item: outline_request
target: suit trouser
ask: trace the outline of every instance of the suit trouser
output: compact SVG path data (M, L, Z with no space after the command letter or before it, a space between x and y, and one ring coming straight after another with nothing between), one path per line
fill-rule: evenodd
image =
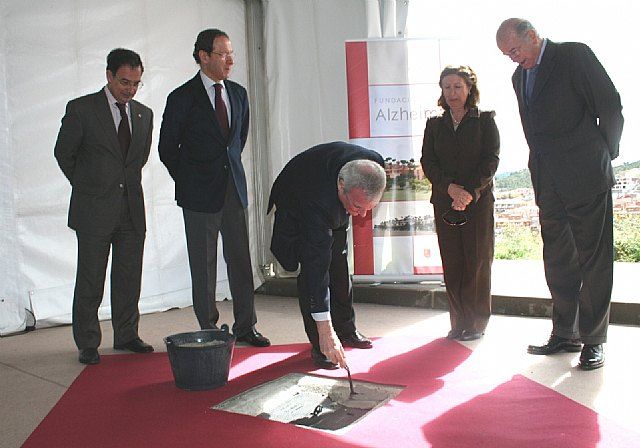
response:
M97 348L101 342L101 331L98 318L98 309L102 301L109 253L112 247L111 284L111 317L114 334L114 345L123 345L138 337L139 310L138 305L140 294L145 233L139 233L135 230L131 221L126 194L122 202L121 220L112 233L105 235L94 235L84 232L76 232L78 246L77 273L73 300L72 321L74 339L78 349Z
M213 213L199 212L183 209L188 252L192 283L192 296L194 311L201 329L210 329L215 328L220 315L216 305L217 257L218 234L222 235L223 256L227 265L227 272L233 304L234 323L232 331L237 336L242 336L251 331L257 321L254 303L253 278L245 213L230 175L223 207L219 212Z
M333 327L338 335L348 334L355 331L355 312L353 306L352 284L348 269L347 254L347 230L334 230L331 252L331 261L328 274L329 278L330 314ZM308 297L302 295L301 292L306 290L305 286L306 279L304 267L297 279L299 303L306 333L313 347L319 351L319 336L316 323L311 314L309 301Z
M434 206L435 223L449 304L451 328L455 330L465 330L475 332L485 332L491 313L491 270L494 253L494 226L493 201L484 196L475 206L473 214L468 216L468 222L461 226L452 226L445 223L442 218L443 214L449 210Z
M597 344L606 342L613 278L613 219L611 191L602 192L581 200L570 202L563 201L557 193L549 176L541 165L538 173L537 184L537 200L540 211L540 221L543 243L543 254L546 280L553 300L553 334L565 338L581 338L584 344Z

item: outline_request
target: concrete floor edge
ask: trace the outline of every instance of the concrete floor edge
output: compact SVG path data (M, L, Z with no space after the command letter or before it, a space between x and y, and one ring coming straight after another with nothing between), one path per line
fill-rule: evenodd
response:
M448 310L447 296L445 288L438 283L430 284L390 284L376 283L372 284L356 283L353 286L354 302L396 306L424 308L438 310ZM552 301L548 298L492 295L492 314L529 317L543 317L550 318L552 310ZM640 303L628 303L612 301L610 315L610 323L615 324L640 326ZM255 292L274 296L297 297L296 278L285 278L269 277Z

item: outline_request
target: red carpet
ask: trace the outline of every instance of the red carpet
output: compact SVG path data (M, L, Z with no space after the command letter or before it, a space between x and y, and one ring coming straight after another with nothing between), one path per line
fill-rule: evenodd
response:
M182 391L175 386L166 353L103 356L100 365L86 367L69 389L25 443L23 447L279 447L452 447L583 448L640 446L640 435L620 427L581 405L520 375L511 376L509 380L498 384L488 374L468 359L472 352L460 344L442 338L420 346L407 348L405 339L390 337L377 340L373 350L349 350L349 363L354 378L381 383L406 385L406 389L385 406L376 410L355 425L343 436L242 415L210 410L211 406L254 386L292 372L313 372L308 343L264 348L236 347L229 383L224 387L210 391L194 392ZM327 376L345 376L343 371L314 371Z

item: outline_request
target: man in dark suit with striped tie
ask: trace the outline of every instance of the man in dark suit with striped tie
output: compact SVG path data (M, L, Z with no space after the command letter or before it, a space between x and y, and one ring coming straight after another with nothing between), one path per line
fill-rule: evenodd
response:
M73 100L68 103L56 143L54 153L60 167L72 186L68 225L76 231L78 246L77 274L73 303L73 336L80 351L79 362L86 364L96 364L101 360L97 350L102 339L97 313L102 299L109 251L113 250L111 273L111 311L114 334L114 348L141 353L153 352L153 348L138 337L139 307L144 242L146 229L144 201L141 180L141 171L149 156L152 137L152 110L132 99L142 84L143 65L140 56L131 50L119 48L110 52L107 58L107 85L99 91Z
M233 332L239 341L262 347L270 345L270 341L254 328L257 320L254 303L254 289L245 211L248 204L246 179L241 157L247 139L249 126L249 105L245 87L228 79L234 62L233 50L228 35L219 29L208 29L199 33L194 46L193 57L201 69L193 78L173 91L167 99L160 133L159 154L175 183L175 195L178 206L182 207L192 283L192 296L195 313L201 329L214 329L220 316L215 303L218 234L222 234L223 254L226 262L234 315Z

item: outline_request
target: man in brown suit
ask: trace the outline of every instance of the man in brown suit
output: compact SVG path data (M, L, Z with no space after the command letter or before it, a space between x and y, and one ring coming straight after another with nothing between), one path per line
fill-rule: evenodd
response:
M111 275L111 310L114 333L114 348L141 353L152 352L154 347L143 342L138 336L139 302L144 242L146 229L143 193L141 183L141 171L149 156L152 134L152 110L132 99L142 84L143 65L139 55L130 50L118 48L108 54L106 71L107 85L99 91L73 100L68 103L54 151L58 164L72 186L68 225L76 231L78 246L77 274L74 293L72 322L74 339L79 350L79 361L84 364L97 364L100 360L97 349L101 341L101 333L97 313L102 299L109 251L113 248Z

